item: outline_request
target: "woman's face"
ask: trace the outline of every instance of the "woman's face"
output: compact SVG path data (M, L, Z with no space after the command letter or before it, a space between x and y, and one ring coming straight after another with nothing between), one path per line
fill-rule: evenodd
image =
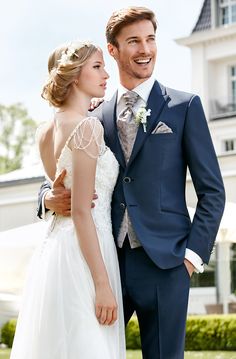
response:
M78 78L78 83L77 85L80 91L82 91L88 95L92 97L104 97L106 88L106 83L109 76L105 70L105 66L102 52L99 48L95 53L93 53L82 68L80 74Z

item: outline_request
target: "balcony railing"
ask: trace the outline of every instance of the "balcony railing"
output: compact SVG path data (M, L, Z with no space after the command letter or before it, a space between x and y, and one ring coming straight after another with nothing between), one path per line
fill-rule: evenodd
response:
M236 115L236 98L235 98L231 100L221 99L214 99L210 101L210 120L214 120L232 117Z

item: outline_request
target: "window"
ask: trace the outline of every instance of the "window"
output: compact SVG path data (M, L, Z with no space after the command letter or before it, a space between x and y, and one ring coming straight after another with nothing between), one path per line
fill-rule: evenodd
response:
M231 101L232 105L233 103L236 110L236 64L235 66L231 66L230 71L230 89L231 95L231 99L230 103Z
M236 296L236 244L232 244L231 249L231 259L230 263L231 265L231 290Z
M204 267L204 272L200 275L193 275L191 278L191 283L190 285L192 288L197 287L215 287L216 285L216 255L215 250L214 250L211 256L211 257L210 261L208 265L205 264Z
M236 0L219 0L219 21L220 25L224 25L231 24L236 22Z
M236 139L226 139L228 140L224 140L223 143L223 152L232 152L236 150Z

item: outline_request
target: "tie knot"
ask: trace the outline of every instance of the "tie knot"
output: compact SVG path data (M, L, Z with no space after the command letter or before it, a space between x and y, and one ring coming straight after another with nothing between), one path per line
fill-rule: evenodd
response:
M132 91L127 91L127 92L123 94L123 97L125 101L126 106L128 107L132 107L136 102L139 96L138 94Z

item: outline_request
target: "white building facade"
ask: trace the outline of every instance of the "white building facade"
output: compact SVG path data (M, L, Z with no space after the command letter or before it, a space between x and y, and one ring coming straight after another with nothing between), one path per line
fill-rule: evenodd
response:
M189 47L191 51L192 69L192 92L198 94L201 98L219 162L224 182L226 193L226 201L236 203L236 0L204 0L198 20L190 36L176 40L178 44ZM194 277L193 284L197 287L191 289L190 312L202 312L206 304L220 303L224 307L224 311L228 311L227 303L236 289L236 249L234 244L217 244L216 249L212 256L210 266L206 269L206 273L198 278ZM189 176L187 188L188 205L194 207L196 203L196 197L192 185L191 179Z
M236 202L236 0L204 0L199 18L190 36L177 40L178 44L190 47L192 59L192 92L197 94L201 97L221 169L226 191L227 201ZM0 176L0 232L16 227L36 222L37 195L40 185L44 179L42 167L36 166L28 170L24 169ZM225 247L219 247L213 254L211 261L204 274L193 276L190 297L189 313L206 313L206 305L218 304L225 305L224 301L229 299L230 294L236 290L236 249L232 244ZM1 303L1 292L5 289L0 287L0 317L2 308L9 308L8 316L15 315L16 311L14 298L4 296ZM190 176L187 177L187 200L189 207L196 207L196 196L192 184ZM20 295L19 286L11 295ZM228 274L231 270L230 278L225 280ZM9 295L9 289L5 294ZM5 306L2 304L5 299Z

